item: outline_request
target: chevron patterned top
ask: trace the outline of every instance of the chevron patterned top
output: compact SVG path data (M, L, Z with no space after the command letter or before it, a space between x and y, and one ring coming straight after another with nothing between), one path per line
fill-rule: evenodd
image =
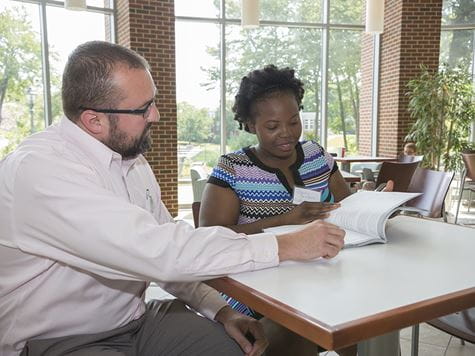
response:
M232 189L237 195L241 203L238 224L250 223L262 218L283 214L292 209L293 191L281 170L264 165L248 146L237 151L221 156L217 166L213 170L207 182ZM337 168L332 156L325 151L318 143L311 141L306 141L296 144L297 156L296 161L291 167L296 185L321 192L321 201L333 202L334 198L329 189L329 177Z

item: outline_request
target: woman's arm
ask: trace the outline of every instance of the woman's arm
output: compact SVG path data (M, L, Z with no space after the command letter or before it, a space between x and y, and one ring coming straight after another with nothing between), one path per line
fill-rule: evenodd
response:
M249 234L260 233L265 228L279 225L286 224L282 216L276 216L259 220L255 222L247 224L242 224L238 225L240 203L239 199L232 189L218 186L214 184L207 183L204 190L201 203L199 221L199 226L214 226L216 225L225 226L237 232Z
M200 226L214 226L216 225L225 226L237 232L249 234L260 233L265 228L283 225L308 223L316 219L321 219L327 217L328 212L339 207L339 204L314 202L305 202L296 206L289 212L284 214L261 219L251 223L237 225L239 216L240 201L232 189L221 187L207 182L204 190L200 210Z
M335 170L330 176L329 182L329 186L330 190L334 197L336 203L342 200L351 194L350 190L341 173L339 170Z

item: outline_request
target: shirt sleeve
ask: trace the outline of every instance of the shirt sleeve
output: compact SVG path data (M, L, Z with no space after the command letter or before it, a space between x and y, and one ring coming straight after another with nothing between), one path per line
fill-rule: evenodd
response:
M273 234L244 235L223 227L206 227L195 229L186 222L167 222L169 215L161 202L159 216L165 223L159 223L156 216L105 188L104 183L92 169L82 164L63 159L57 159L53 162L47 157L38 154L25 157L16 172L13 190L14 195L12 224L14 232L13 244L24 252L41 256L111 279L119 279L162 282L185 282L198 281L224 275L276 266L278 262L278 250L276 238Z
M235 188L236 174L233 163L228 155L222 155L219 160L217 165L213 169L208 180L208 183L214 184L222 187L234 189Z
M169 293L175 296L200 313L212 321L219 310L228 305L222 296L213 288L203 283L199 282L182 283L176 282L172 282L168 283L158 283L158 285Z

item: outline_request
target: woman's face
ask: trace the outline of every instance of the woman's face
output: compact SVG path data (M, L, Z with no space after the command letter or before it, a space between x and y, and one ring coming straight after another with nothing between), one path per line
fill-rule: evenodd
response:
M285 159L292 157L295 151L295 147L298 142L302 132L302 127L299 112L299 107L293 94L286 92L277 92L270 97L257 101L251 111L253 119L248 125L250 132L256 134L259 144L259 149L264 153L274 158Z

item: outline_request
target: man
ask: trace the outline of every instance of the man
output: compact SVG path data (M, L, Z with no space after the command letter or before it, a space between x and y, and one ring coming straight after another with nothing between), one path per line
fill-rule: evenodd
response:
M403 149L404 155L411 156L415 156L417 148L416 149L416 144L412 142L410 142L405 144Z
M240 354L257 355L262 353L267 343L259 323L231 310L214 290L198 281L217 276L275 266L286 259L303 260L320 257L333 258L342 247L344 232L333 225L316 221L300 232L276 236L266 233L248 236L220 227L194 229L185 222L174 222L160 199L160 190L149 165L141 154L150 146L149 127L160 119L155 105L156 89L146 61L134 52L118 45L96 41L82 44L70 55L63 76L62 98L65 116L60 123L30 137L0 163L0 355L64 355L233 355ZM145 305L144 292L149 281L154 281L179 299L174 301L155 301ZM203 318L188 309L184 303L208 318Z

